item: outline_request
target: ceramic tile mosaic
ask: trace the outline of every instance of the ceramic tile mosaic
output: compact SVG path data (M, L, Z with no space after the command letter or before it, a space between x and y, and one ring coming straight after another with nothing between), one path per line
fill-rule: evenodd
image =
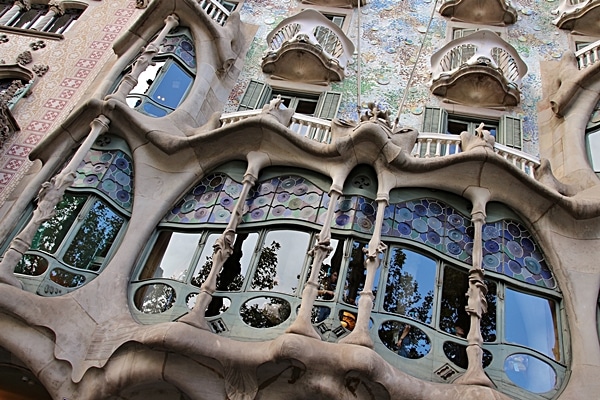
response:
M69 111L73 109L85 91L97 75L102 65L113 55L112 44L121 32L141 10L136 10L134 1L105 0L101 2L89 0L88 7L77 22L65 35L65 39L57 40L50 38L43 38L45 46L35 51L31 51L33 61L24 67L29 68L39 64L48 65L49 69L45 75L36 79L35 84L29 96L20 100L13 110L13 114L21 127L21 131L5 144L0 153L0 173L5 179L0 180L0 204L4 201L8 195L16 186L31 164L27 157L36 144L46 135L53 131L67 116ZM0 43L1 58L8 64L15 62L17 55L26 50L31 50L29 44L38 39L24 35L17 35L6 32L8 41ZM92 18L94 23L85 23ZM19 167L15 169L17 159Z

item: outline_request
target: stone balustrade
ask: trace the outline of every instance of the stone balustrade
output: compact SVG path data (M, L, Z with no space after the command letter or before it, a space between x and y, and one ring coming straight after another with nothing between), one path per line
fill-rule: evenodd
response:
M461 140L459 135L421 132L410 154L417 158L429 158L453 155L461 152ZM302 114L294 113L288 128L301 135L313 140L326 144L331 142L331 121L309 116ZM540 164L539 159L531 155L511 147L495 143L494 148L495 152L534 179L534 171ZM248 110L224 114L220 118L222 127L261 114L262 110Z
M600 62L600 40L599 40L575 52L576 57L579 69L584 69L590 66L595 63Z
M229 17L230 13L223 5L218 2L214 0L198 0L198 3L200 6L206 13L211 18L220 25L223 26Z
M600 36L600 26L598 23L598 9L600 6L600 0L561 0L557 8L552 11L552 14L556 16L553 22L558 28L570 30L575 33L583 35L596 36Z

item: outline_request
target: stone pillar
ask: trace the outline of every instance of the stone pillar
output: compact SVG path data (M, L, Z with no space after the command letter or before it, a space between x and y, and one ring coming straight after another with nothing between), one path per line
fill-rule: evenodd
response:
M29 29L36 30L43 30L44 27L57 16L62 16L64 13L64 6L62 2L56 1L51 1L48 3L49 7L49 11L42 17L36 21Z
M470 329L467 337L468 345L467 349L468 367L466 372L453 383L459 384L478 385L494 388L495 386L484 372L482 364L483 351L482 347L483 341L480 327L482 315L487 312L487 302L485 297L487 293L487 287L484 282L484 272L482 268L482 256L483 252L482 231L486 216L485 208L490 196L488 189L479 187L468 187L464 194L472 202L473 206L471 214L475 232L473 245L472 260L472 268L469 272L469 287L466 295L468 299L466 310L470 318Z
M323 262L332 251L331 242L331 222L333 218L336 203L341 195L341 191L332 187L330 191L330 198L329 205L322 229L317 237L317 242L311 250L309 254L313 257L310 276L308 281L302 292L302 300L298 316L291 326L286 331L286 333L294 333L316 338L320 340L320 335L316 332L311 323L311 315L314 302L318 293L319 284L318 279L320 270Z
M365 264L367 273L363 290L360 295L357 320L354 330L347 336L338 342L341 343L356 344L371 348L373 347L373 342L369 334L369 325L371 312L374 302L373 285L375 280L375 276L380 263L380 255L384 253L387 247L381 240L381 230L383 223L385 207L388 205L388 198L379 195L377 199L377 209L376 220L373 235L365 252L367 254Z
M135 62L132 67L132 71L124 76L117 90L112 94L107 96L106 99L116 99L120 101L125 102L127 96L136 85L137 85L140 74L146 70L148 66L152 64L152 60L158 51L160 45L166 36L171 30L179 25L179 18L174 14L170 14L165 20L165 25L155 40L150 43L144 48L142 53Z
M100 135L108 130L108 126L110 122L105 116L101 115L92 121L90 132L68 164L63 170L48 182L43 183L38 195L38 204L36 209L34 210L32 218L19 234L13 239L0 264L0 283L4 283L22 288L22 284L18 279L14 277L14 269L24 254L30 247L33 239L40 225L54 216L55 212L55 207L62 199L66 188L72 184L75 178L75 171L98 137Z
M30 0L17 0L14 4L11 9L6 12L0 19L0 25L6 25L12 21L19 13L29 10L31 7Z
M236 230L242 218L247 197L250 190L256 182L257 177L248 170L243 180L243 187L225 231L216 241L213 247L212 262L211 269L208 276L205 281L201 286L194 308L189 313L178 320L201 329L211 330L205 318L206 309L212 300L217 284L217 278L225 262L233 252L233 245L235 240Z

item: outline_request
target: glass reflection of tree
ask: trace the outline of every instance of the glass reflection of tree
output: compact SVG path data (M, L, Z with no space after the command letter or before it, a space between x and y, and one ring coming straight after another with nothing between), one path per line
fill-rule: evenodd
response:
M365 266L364 262L365 258L365 254L363 250L367 248L368 243L363 241L354 241L352 244L352 251L346 276L345 287L345 292L344 302L355 305L358 294L363 289L365 280Z
M439 328L444 331L465 338L470 328L470 320L468 315L465 310L467 303L467 299L465 295L468 289L468 272L449 267L444 270L444 275L441 304ZM482 317L481 324L481 331L484 342L493 342L496 338L496 284L488 280L484 281L488 287L488 291L486 298L488 305L487 313Z
M170 308L176 299L176 295L174 289L169 286L162 284L150 284L152 285L147 285L137 292L135 302L139 310L144 313L155 314L163 312Z
M69 246L63 258L66 263L75 267L83 269L99 270L101 263L94 263L96 257L106 257L111 246L125 219L119 216L101 201L95 201L70 245Z
M242 248L246 239L248 239L249 233L238 233L234 243L232 253L225 262L221 271L217 278L217 284L216 289L219 291L240 291L245 277L241 274L242 269L241 260L243 256ZM205 262L197 275L191 279L191 284L198 287L206 280L212 266L212 256L208 256ZM214 296L205 313L206 317L217 315L224 311L224 300L222 297Z
M429 353L431 346L430 340L422 330L414 326L394 321L386 321L380 326L378 334L382 342L391 350L406 358L413 359L421 358ZM399 348L398 344L400 335L407 326L409 327L408 333L405 340L402 344L403 348Z
M423 297L419 290L419 283L415 277L409 272L403 271L403 267L406 261L406 255L403 249L395 247L392 251L392 257L390 261L386 290L384 301L384 309L387 311L407 316L425 323L430 323L434 297L433 290L428 291Z

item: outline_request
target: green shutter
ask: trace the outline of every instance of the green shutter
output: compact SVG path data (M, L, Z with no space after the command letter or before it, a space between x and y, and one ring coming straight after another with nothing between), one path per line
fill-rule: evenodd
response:
M520 118L509 116L503 116L500 122L499 133L499 143L521 150L522 148L522 122Z
M315 115L320 118L325 119L331 120L336 117L338 109L341 99L341 93L333 92L327 92L322 94L319 101L320 104L317 107L318 113Z
M425 109L423 123L422 132L435 133L446 133L447 129L447 118L448 116L447 111L438 107L426 107Z
M239 103L238 110L239 111L256 109L263 106L266 91L271 89L266 84L255 80L251 80L246 90Z

